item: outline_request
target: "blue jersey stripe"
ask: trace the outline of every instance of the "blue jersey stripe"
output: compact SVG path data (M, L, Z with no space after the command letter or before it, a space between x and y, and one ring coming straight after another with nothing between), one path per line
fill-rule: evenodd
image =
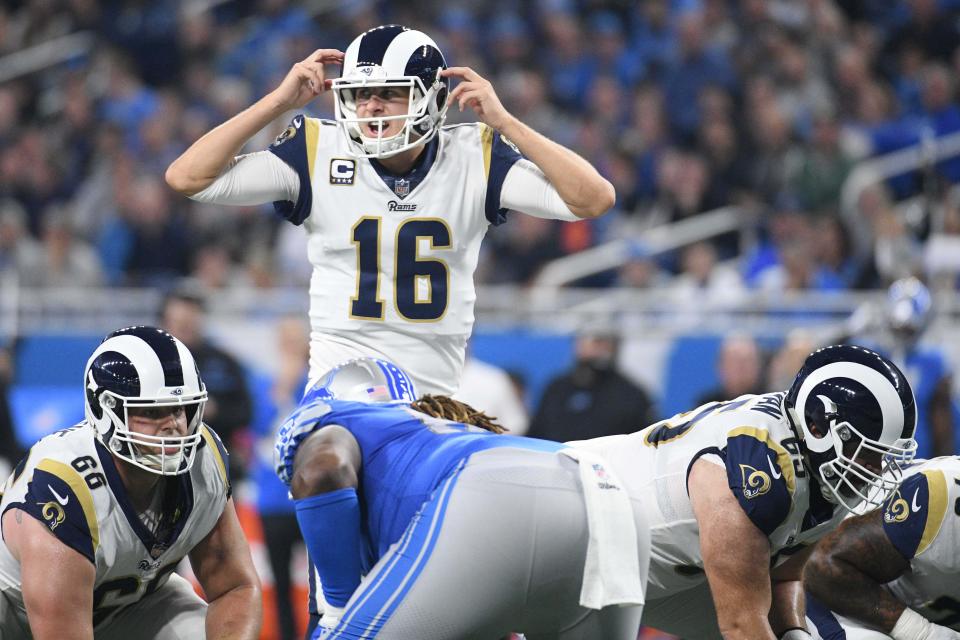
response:
M345 630L355 621L365 625L360 638L375 637L411 588L427 563L435 547L455 483L465 464L465 459L440 487L421 518L409 529L387 565L370 587L366 589L362 599L349 608L332 637ZM414 557L407 552L411 549L419 550Z
M410 569L401 583L388 602L386 611L380 613L374 631L379 632L383 625L393 613L413 586L429 560L436 545L442 526L455 482L457 477L465 465L465 461L453 476L447 481L446 485L442 488L436 513L433 518L428 536L427 546L421 550L414 567Z

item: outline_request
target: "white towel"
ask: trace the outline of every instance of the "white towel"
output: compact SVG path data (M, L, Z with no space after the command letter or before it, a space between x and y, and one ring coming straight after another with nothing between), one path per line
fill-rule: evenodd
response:
M565 449L560 452L578 461L586 508L589 536L580 601L580 605L590 609L599 609L613 605L640 605L645 602L639 567L636 529L630 500L618 479L598 453L574 449Z

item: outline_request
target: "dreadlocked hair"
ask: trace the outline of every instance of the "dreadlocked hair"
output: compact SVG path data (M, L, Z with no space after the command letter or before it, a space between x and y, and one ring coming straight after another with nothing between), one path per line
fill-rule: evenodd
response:
M504 433L507 429L495 422L496 418L489 416L484 412L480 411L465 403L446 396L440 396L428 394L411 403L411 407L415 410L433 417L476 426L496 434Z

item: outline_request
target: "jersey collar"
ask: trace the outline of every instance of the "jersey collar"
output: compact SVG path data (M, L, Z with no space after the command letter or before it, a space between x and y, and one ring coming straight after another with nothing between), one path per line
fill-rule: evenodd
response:
M401 199L413 192L426 177L436 160L439 146L439 137L436 136L428 142L424 150L417 159L413 167L407 172L401 175L393 174L374 158L369 160L379 176L392 192Z
M106 476L109 485L130 527L141 541L152 558L156 559L176 543L192 512L194 501L191 473L187 472L174 477L170 489L164 499L163 518L169 518L171 514L176 514L176 521L170 526L161 527L159 531L160 535L156 535L143 524L129 497L113 457L105 446L99 440L95 441L97 453Z

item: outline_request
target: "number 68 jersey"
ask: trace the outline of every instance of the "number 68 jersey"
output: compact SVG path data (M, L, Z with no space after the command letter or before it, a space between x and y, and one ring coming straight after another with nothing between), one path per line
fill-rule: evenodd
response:
M599 452L622 481L635 503L639 500L651 529L652 552L647 594L648 602L695 586L705 580L698 525L687 490L688 474L695 461L703 459L725 468L730 490L749 519L768 537L774 563L820 538L839 524L845 512L826 501L804 467L799 448L799 442L783 406L783 392L760 395L746 395L727 402L712 402L655 424L634 434L612 436L569 444Z
M213 528L223 511L230 493L226 452L218 437L205 425L200 427L203 436L190 472L164 478L168 484L164 495L161 525L156 534L143 523L130 501L112 455L95 437L94 428L85 422L74 427L56 432L38 441L5 482L0 503L0 512L19 509L42 523L64 544L86 557L95 567L93 624L98 625L122 607L136 602L162 586L176 566ZM0 541L0 590L23 616L23 625L27 626L21 589L20 564Z

